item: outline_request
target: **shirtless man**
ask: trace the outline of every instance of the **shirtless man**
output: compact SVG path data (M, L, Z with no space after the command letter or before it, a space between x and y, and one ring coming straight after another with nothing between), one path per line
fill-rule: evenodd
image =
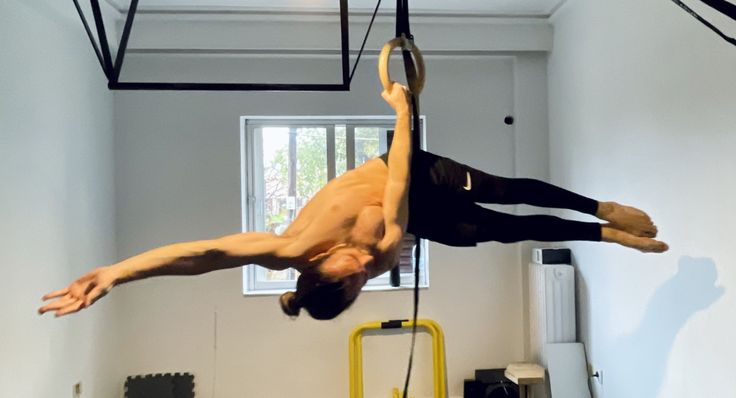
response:
M193 275L255 263L275 271L292 267L300 272L296 292L285 293L280 300L282 311L295 317L303 307L316 319L331 319L338 315L355 300L368 279L381 275L395 266L403 235L407 230L417 236L453 246L471 246L484 241L514 242L525 240L551 241L580 240L613 242L645 252L665 252L668 248L665 243L655 240L657 229L645 212L612 202L599 202L540 181L492 176L445 158L422 151L412 154L409 107L406 88L397 83L381 94L396 112L395 132L390 153L363 165L332 180L316 194L282 235L253 232L241 233L216 239L174 244L151 250L112 265L94 269L65 288L46 295L43 300L55 299L38 310L41 314L51 311L60 316L76 312L90 306L119 284L160 275ZM572 209L593 215L609 223L603 224L572 221L550 216L515 216L482 208L475 202L508 204L525 203L540 206Z

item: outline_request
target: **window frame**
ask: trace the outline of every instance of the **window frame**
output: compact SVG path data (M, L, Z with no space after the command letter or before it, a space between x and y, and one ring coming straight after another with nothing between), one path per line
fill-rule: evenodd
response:
M241 116L240 121L241 195L241 228L243 232L259 230L257 223L264 219L263 204L263 184L258 184L256 180L259 175L263 175L262 152L258 154L257 149L262 147L261 137L254 133L254 129L270 123L270 127L301 127L310 126L327 128L327 137L334 137L335 125L345 125L348 130L350 127L395 126L395 115L363 115L361 116ZM250 296L276 295L295 288L295 281L259 281L256 275L263 268L254 264L250 264L242 266L243 295ZM401 286L392 288L388 274L371 279L363 289L365 291L377 291L411 289L414 285L414 272L401 275ZM421 261L420 288L429 288L429 247L427 239L421 239ZM420 135L422 141L420 147L426 150L426 116L420 115L421 128ZM328 139L327 149L328 155L328 182L334 172L335 165L330 166L330 150L334 154L334 139L331 150ZM352 160L356 159L353 153Z

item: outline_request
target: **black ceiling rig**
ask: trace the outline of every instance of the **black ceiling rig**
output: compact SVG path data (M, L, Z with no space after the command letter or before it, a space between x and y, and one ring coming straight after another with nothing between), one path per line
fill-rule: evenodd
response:
M707 20L682 1L680 0L671 0L677 5L723 39L736 47L736 38L726 35L723 31ZM736 5L725 0L700 0L713 9L734 20L736 20Z
M120 76L122 67L124 62L129 39L138 7L139 0L131 0L128 10L123 31L114 63L107 38L107 34L100 9L99 0L90 0L94 22L96 29L96 38L81 8L78 0L73 0L86 32L108 82L108 88L112 90L157 90L180 91L349 91L351 82L380 4L379 0L368 28L362 46L351 72L350 63L348 5L348 0L339 0L340 8L342 83L323 84L303 83L199 83L177 82L120 82Z

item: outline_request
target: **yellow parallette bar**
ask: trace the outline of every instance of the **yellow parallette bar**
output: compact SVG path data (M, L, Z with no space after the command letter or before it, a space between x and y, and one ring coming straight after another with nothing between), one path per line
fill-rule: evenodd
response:
M426 319L417 319L417 326L418 331L422 330L430 334L432 338L433 362L434 394L434 398L447 398L446 364L445 359L444 333L438 323L432 320ZM363 398L364 387L363 384L363 371L362 338L364 332L371 330L384 329L383 322L376 321L362 324L355 328L351 333L349 339L350 391L350 398ZM410 331L413 326L413 321L403 321L401 324L401 329ZM394 389L394 397L399 392L399 389Z

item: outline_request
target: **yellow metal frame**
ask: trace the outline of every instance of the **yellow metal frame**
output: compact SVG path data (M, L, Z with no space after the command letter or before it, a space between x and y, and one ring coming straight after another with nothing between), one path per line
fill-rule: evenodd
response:
M398 327L385 327L383 322L376 321L362 324L355 328L351 333L349 339L350 383L350 398L363 398L364 390L363 375L362 337L364 332L371 330L398 329ZM430 334L432 338L433 358L434 398L447 398L446 368L445 355L444 334L438 323L432 320L426 319L419 319L417 322L417 330L423 329ZM410 329L414 326L412 321L402 321L400 329Z

